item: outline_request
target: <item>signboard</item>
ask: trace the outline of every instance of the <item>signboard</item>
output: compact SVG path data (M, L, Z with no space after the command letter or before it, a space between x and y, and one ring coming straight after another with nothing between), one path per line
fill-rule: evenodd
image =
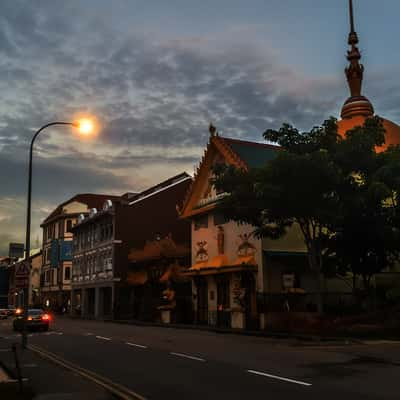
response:
M295 279L295 274L291 273L285 273L287 274L282 274L282 280L283 288L285 289L289 289L294 287Z
M59 256L60 261L71 261L72 259L72 246L73 242L71 241L61 241L59 247L60 252L59 253L60 258Z
M29 276L30 272L29 267L29 263L23 262L21 262L15 265L15 285L16 289L20 289L27 288L29 285Z
M12 258L23 258L24 256L24 249L25 247L23 243L9 243L9 257Z
M53 240L51 244L50 255L51 266L54 267L58 267L59 255L59 247L58 240Z

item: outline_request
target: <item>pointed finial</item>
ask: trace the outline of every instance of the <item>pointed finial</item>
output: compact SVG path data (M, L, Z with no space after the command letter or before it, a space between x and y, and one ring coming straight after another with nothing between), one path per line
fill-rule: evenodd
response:
M353 5L352 0L349 0L350 17L350 32L355 32L354 25L354 20L353 9Z
M209 128L209 132L211 137L215 136L216 132L216 128L210 121Z
M364 68L360 62L361 54L357 46L358 42L359 42L357 34L355 31L354 24L353 1L349 0L350 32L348 38L348 45L352 47L347 52L347 60L349 61L349 65L345 69L345 73L350 91L350 97L343 106L341 114L342 118L347 118L353 115L363 115L367 116L372 115L374 111L372 105L369 100L361 96L361 92Z

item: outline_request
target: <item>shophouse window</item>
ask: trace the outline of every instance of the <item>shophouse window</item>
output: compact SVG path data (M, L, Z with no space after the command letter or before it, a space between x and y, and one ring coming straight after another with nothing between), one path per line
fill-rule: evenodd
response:
M71 270L71 268L69 267L65 267L64 278L66 280L70 280Z
M67 220L66 223L66 232L71 232L72 226L72 220Z
M201 228L208 228L208 214L205 214L195 217L194 222L194 229L197 230Z

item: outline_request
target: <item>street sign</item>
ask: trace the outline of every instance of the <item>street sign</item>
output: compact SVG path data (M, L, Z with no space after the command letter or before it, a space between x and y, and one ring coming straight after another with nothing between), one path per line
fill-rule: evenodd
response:
M29 277L15 277L15 288L17 289L21 289L28 288L29 284Z
M15 286L17 289L21 289L26 288L29 286L29 276L30 272L29 267L29 263L28 263L24 261L24 262L17 263L15 267Z
M24 244L22 243L9 243L9 257L12 258L20 258L24 257Z

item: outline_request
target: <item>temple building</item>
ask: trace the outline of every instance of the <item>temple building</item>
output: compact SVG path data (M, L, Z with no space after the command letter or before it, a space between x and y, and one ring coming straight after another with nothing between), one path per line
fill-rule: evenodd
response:
M338 131L340 135L344 136L346 132L357 126L363 125L366 118L374 116L374 108L370 101L364 96L361 93L364 70L364 66L360 63L361 55L357 45L359 42L357 33L355 32L354 23L353 7L352 0L349 0L350 18L350 31L348 39L348 44L350 48L347 52L347 58L350 64L345 68L345 73L350 91L350 96L345 102L341 111L341 118L338 122ZM385 129L385 143L381 146L377 148L377 151L383 151L391 145L396 145L400 144L400 126L389 120L383 118L383 125Z
M278 146L228 138L219 136L214 127L210 124L210 139L191 186L187 193L180 211L181 218L190 219L192 228L192 254L191 266L186 275L192 278L193 303L195 318L195 323L223 327L254 329L265 326L265 316L259 309L257 295L267 293L280 295L284 289L284 280L288 281L288 288L299 289L300 281L295 275L302 274L302 286L310 291L315 290L311 272L306 267L305 247L298 231L294 229L284 239L275 241L256 238L253 234L255 227L226 220L217 209L218 201L228 194L217 192L211 182L213 165L220 163L228 164L246 170L255 167L261 167L275 156L279 150ZM286 260L294 258L301 261L294 265Z

